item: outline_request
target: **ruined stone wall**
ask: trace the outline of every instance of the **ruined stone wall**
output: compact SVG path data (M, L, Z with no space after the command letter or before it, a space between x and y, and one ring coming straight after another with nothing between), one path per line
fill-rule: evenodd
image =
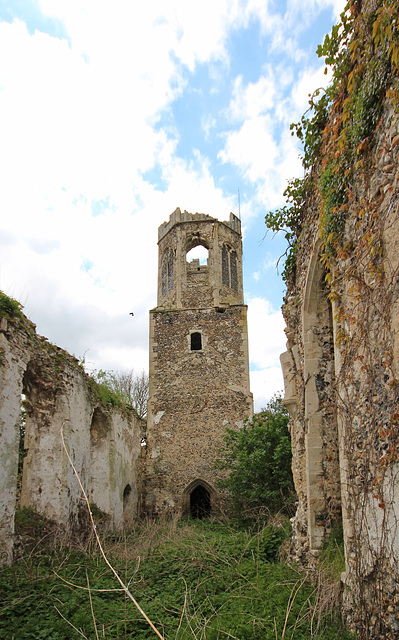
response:
M345 224L334 259L325 260L325 246L320 238L320 223L323 207L318 190L314 189L308 198L296 258L296 270L288 285L283 311L287 326L287 351L281 358L285 381L285 403L291 414L290 426L292 438L294 479L299 501L293 525L293 557L305 563L312 563L333 523L342 520L345 546L346 570L344 578L348 620L367 638L395 638L399 632L399 493L398 489L399 453L399 190L399 118L396 106L387 98L371 147L362 159L366 169L357 183L352 184Z
M158 307L150 312L150 395L148 407L147 462L146 467L145 508L148 513L160 513L168 509L186 512L190 510L190 495L199 484L209 492L213 514L221 506L216 485L220 474L214 466L226 427L239 428L244 419L252 415L252 396L249 390L247 307L243 304L241 235L239 220L232 215L227 223L221 222L203 214L187 214L176 210L159 230L159 270ZM200 265L198 259L187 263L186 256L189 250L199 244L209 250L207 264ZM173 272L173 278L166 280L165 266L172 254L168 276ZM193 336L199 341L193 348Z
M87 513L78 483L64 449L62 435L67 449L90 501L106 514L109 528L116 529L131 524L137 511L141 482L138 472L141 455L140 444L143 426L132 410L111 408L100 401L93 384L74 358L61 349L52 345L36 334L34 326L22 315L18 317L1 319L0 392L0 538L2 563L12 559L15 508L29 507L63 527L71 536L79 534L87 523ZM19 424L22 400L26 413L22 477L18 477L18 464L21 435Z

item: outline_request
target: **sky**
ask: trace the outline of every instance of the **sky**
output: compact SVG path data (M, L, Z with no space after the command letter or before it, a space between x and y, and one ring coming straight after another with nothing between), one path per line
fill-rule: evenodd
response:
M329 82L316 50L344 8L345 0L149 0L145 3L134 0L0 0L0 290L22 302L26 314L37 326L37 332L83 361L88 370L148 369L148 311L156 306L157 272L157 228L176 209L205 213L221 220L228 220L230 211L242 217L244 290L248 313L251 388L257 411L284 386L278 357L286 348L281 306L285 289L278 260L285 250L284 238L266 232L264 214L283 205L287 179L303 176L299 141L291 135L289 124L298 121L308 107L308 94Z

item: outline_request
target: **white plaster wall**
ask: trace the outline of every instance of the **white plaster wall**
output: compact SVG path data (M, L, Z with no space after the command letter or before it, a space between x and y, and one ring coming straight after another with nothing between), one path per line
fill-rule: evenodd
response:
M68 366L66 371L59 374L66 378L66 393L62 395L58 394L54 406L48 406L49 415L40 423L34 406L34 415L27 417L25 443L27 453L24 464L22 483L21 506L29 506L59 524L73 526L78 510L82 504L80 488L63 446L61 431L63 431L66 446L86 491L89 485L89 453L90 449L89 430L91 407L83 374ZM41 407L42 413L46 407Z
M362 552L357 559L360 564L356 569L365 576L375 569L376 564L381 556L388 558L391 568L397 572L399 568L399 463L395 463L386 470L384 476L381 495L377 497L369 492L365 497L361 496L354 510L354 517L358 524L357 530L361 539Z
M91 462L90 501L110 516L110 526L114 529L120 529L124 526L132 525L134 517L137 513L138 497L137 485L139 481L137 470L137 466L141 453L141 438L142 434L141 421L132 413L114 410L104 416L107 423L107 431L103 433L101 437L92 436L91 443ZM129 496L127 513L124 514L123 503L123 491L128 484L132 488Z
M15 505L16 500L19 436L18 423L21 407L22 377L27 364L24 358L16 358L6 336L8 325L7 320L2 317L0 328L0 387L1 391L0 398L0 565L10 563L12 559Z

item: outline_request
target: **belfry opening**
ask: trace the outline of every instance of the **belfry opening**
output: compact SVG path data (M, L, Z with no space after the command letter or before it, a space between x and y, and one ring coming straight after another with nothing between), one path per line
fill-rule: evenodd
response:
M190 513L191 517L198 519L206 518L210 516L211 510L211 500L209 491L202 485L200 484L194 488L190 495Z

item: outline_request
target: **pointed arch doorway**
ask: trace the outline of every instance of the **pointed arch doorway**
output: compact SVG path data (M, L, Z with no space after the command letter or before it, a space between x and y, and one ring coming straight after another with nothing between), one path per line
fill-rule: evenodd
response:
M210 484L201 479L197 479L188 485L184 492L182 499L182 510L184 515L189 515L193 518L200 519L209 517L215 514L216 508L216 492Z
M190 493L190 513L191 517L199 519L210 517L211 507L210 492L202 485L200 484Z

